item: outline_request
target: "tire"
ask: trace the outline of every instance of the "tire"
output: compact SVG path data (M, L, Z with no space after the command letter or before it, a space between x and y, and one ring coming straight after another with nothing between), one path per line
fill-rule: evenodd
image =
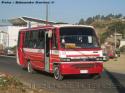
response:
M57 80L63 80L63 77L60 71L60 70L59 66L54 66L54 78Z
M29 61L27 64L27 71L30 73L34 73L34 69L32 67L31 63Z

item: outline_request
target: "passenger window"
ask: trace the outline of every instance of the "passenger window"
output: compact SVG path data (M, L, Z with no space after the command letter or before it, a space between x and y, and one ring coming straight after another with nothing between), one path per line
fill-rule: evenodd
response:
M53 30L52 39L52 48L57 49L58 43L57 42L57 38L55 30Z
M24 47L27 48L44 48L44 42L45 41L44 37L45 39L44 34L44 30L37 30L39 31L35 30L37 31L30 31L26 32L25 37Z
M44 30L39 30L38 33L38 40L37 47L40 48L44 48L44 43L45 39L43 38L45 38L44 33L45 35Z
M32 37L32 41L33 47L31 48L37 48L38 38L38 31L33 31L32 35L33 33Z
M25 33L25 38L24 47L26 48L30 47L29 46L30 37L29 39L30 35L29 31Z

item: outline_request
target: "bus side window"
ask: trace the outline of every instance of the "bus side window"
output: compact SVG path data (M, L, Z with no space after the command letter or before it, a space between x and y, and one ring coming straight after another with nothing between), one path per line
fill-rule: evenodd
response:
M38 46L38 42L39 44L38 39L38 31L33 31L32 40L32 48L37 48Z
M37 47L40 48L44 48L44 39L45 35L44 37L44 31L43 30L39 30L38 33L38 38Z
M33 35L33 32L32 31L28 32L30 33L29 40L29 46L27 47L32 48L33 48L33 37L32 39ZM28 43L28 42L27 41L27 43Z
M24 46L26 48L30 47L29 46L29 42L30 38L29 40L30 36L30 32L26 32L25 34L25 38L24 41L25 39Z
M57 38L56 33L53 29L52 38L52 48L57 49L57 44L58 46L57 42Z
M18 35L18 41L17 45L19 48L20 44L20 36L21 32L19 32Z
M26 36L27 38L27 32L25 32L24 42L24 46L26 49L27 45L27 41L26 43L27 39Z

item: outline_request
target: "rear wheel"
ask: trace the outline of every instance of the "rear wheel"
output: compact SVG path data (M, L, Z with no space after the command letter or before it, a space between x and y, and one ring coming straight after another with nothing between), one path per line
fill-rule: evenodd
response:
M33 73L34 72L34 68L33 70L30 60L27 64L27 69L29 73Z
M54 78L57 80L62 80L63 78L62 74L61 74L59 66L54 66Z

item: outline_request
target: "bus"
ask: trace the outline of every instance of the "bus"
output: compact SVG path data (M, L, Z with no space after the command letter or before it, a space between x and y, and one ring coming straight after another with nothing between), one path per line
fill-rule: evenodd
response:
M62 80L64 76L69 75L75 75L88 74L94 76L100 76L103 70L103 55L102 50L100 46L99 40L96 34L94 27L85 25L53 25L51 26L45 26L23 29L19 31L17 49L17 62L22 68L26 68L31 74L34 70L38 70L53 74L55 79L58 80Z

